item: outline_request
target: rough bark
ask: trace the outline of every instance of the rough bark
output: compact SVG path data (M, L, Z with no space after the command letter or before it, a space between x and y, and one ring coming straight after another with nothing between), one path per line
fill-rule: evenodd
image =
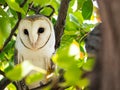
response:
M98 0L98 2L100 9L101 16L103 24L102 37L102 44L99 55L98 56L95 67L93 72L92 79L91 90L120 90L120 24L120 0Z
M59 13L55 27L55 31L56 41L56 46L54 47L58 48L60 43L60 41L64 31L64 27L67 14L69 4L70 0L62 0L61 3Z

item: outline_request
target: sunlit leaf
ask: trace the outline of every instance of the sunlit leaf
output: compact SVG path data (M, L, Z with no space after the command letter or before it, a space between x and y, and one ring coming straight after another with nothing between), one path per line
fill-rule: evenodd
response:
M67 21L66 24L65 28L66 26L66 30L72 30L76 31L78 27L79 26L74 23L70 21ZM72 27L71 28L71 26L72 26Z
M80 24L76 17L74 15L70 14L69 13L70 19L70 21L74 22L76 25L80 26Z
M43 78L43 74L39 72L35 72L37 73L32 74L26 77L28 78L25 79L27 84L29 85L39 81Z
M65 35L78 35L79 33L79 31L71 30L70 31L66 30L64 31Z
M95 61L94 58L88 58L86 63L84 63L83 68L84 70L88 71L92 71Z
M29 0L32 1L36 4L39 4L40 6L44 6L50 3L51 0Z
M83 24L84 19L83 18L82 13L79 11L75 12L72 14L76 17L80 24Z
M21 12L23 14L25 14L25 11L21 8L20 7L18 3L16 2L14 1L16 0L5 0L10 7L11 8L16 11Z
M33 69L34 68L32 64L27 61L25 61L20 64L16 66L15 67L15 68L6 73L6 77L7 77L12 80L20 80L30 73ZM26 69L26 67L27 67L27 68Z
M92 0L86 0L83 5L82 8L82 15L84 19L90 19L91 16L93 11L93 5Z
M80 80L78 84L78 86L83 87L84 88L88 86L90 82L89 81L87 78L84 78Z
M80 54L79 44L75 41L74 40L71 44L66 46L67 47L61 48L57 51L57 52L55 56L53 56L53 61L60 67L65 69L65 73L64 76L67 84L70 85L76 85L79 81L80 77L82 73L82 72L79 68L77 63L79 63L77 61L79 60L77 59L81 57L79 56ZM65 53L60 53L63 52Z
M78 5L77 9L81 9L83 4L85 1L86 0L77 0L77 5L78 3L77 7Z
M80 50L77 42L75 41L74 40L71 44L66 46L67 47L60 48L57 52L53 57L53 59L59 66L67 69L72 65L76 64L76 62L77 64L76 59L78 59L78 56L80 58L79 54L80 56ZM65 53L60 53L63 52Z
M76 90L76 88L72 86L65 89L66 90Z
M8 90L17 90L16 86L11 83L11 85L10 83L7 87Z
M77 66L72 66L70 67L69 68L65 73L64 76L67 84L68 83L70 85L77 85L78 81L79 83L80 77L82 73Z
M52 0L50 3L50 5L53 5L51 6L55 9L55 13L58 14L58 10L60 5L56 0Z
M0 20L0 50L2 48L4 43L5 39L9 36L11 28L11 25L8 19L9 18L3 17L1 17Z
M48 16L51 14L52 10L51 8L47 7L45 7L41 12L41 14Z

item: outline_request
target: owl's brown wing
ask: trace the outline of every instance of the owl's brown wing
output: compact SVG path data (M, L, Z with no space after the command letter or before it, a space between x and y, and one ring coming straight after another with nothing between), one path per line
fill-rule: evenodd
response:
M19 50L15 49L14 58L14 63L15 65L18 64L18 51Z

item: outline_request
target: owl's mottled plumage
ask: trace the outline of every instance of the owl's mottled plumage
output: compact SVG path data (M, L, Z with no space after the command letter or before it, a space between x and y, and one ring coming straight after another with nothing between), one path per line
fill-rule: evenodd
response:
M40 15L36 15L27 17L26 18L21 20L18 27L18 33L16 41L16 45L15 46L17 50L18 51L17 56L18 63L20 63L25 60L29 60L32 64L36 66L46 70L50 68L51 66L51 57L55 50L54 45L55 47L55 38L53 26L50 20L44 16ZM39 86L39 83L35 83L37 84L34 84L30 86L27 87L32 88Z

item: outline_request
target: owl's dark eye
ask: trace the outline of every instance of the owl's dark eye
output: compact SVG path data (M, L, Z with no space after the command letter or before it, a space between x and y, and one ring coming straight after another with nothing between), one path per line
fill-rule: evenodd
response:
M44 31L44 27L43 29L42 27L38 29L38 33L43 33Z
M29 35L28 30L26 29L24 29L24 33L25 35Z

